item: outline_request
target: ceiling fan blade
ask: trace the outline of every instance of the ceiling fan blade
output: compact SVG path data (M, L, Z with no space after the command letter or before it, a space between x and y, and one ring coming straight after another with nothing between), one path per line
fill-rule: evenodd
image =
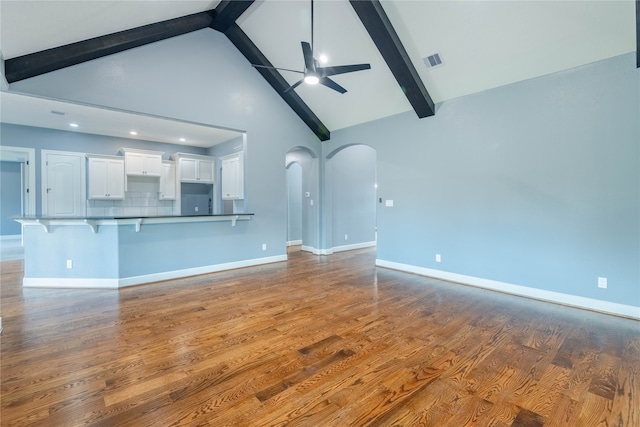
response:
M291 86L286 89L285 89L283 93L287 93L291 91L297 87L304 82L304 79L302 79L300 80Z
M312 50L311 45L307 42L302 41L301 44L303 52L305 64L305 69L311 71L315 71L315 62L312 54Z
M340 74L348 73L357 71L366 70L371 68L370 64L353 64L355 65L334 66L324 67L320 67L316 69L317 73L323 76L330 76Z
M259 65L255 64L251 64L253 67L258 68L263 68L270 69L287 71L294 72L302 74L304 74L304 71L295 70L270 66Z
M346 93L348 91L347 90L332 80L327 77L324 77L320 78L319 83L332 89L342 94Z

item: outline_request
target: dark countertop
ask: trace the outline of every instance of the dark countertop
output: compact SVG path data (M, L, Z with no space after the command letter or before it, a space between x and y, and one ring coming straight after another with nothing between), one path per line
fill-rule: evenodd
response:
M92 221L105 220L138 219L167 218L167 219L176 218L199 218L222 217L247 216L247 215L251 216L255 213L232 213L230 214L195 215L178 215L150 216L94 216L66 217L58 217L38 215L24 216L15 216L11 218L15 220L88 220Z

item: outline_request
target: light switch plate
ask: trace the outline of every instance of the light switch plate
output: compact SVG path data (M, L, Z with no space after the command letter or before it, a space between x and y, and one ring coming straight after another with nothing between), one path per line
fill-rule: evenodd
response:
M392 200L385 200L385 206L388 207L393 207L394 205L394 201Z

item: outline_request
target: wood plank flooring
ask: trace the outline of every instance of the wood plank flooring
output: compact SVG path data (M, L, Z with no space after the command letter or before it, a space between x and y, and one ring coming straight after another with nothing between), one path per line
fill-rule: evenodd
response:
M375 250L366 249L319 257L293 250L285 262L116 290L22 289L22 261L0 263L3 330L1 338L1 426L10 426L350 426L525 426L640 426L640 322L510 296L374 267Z

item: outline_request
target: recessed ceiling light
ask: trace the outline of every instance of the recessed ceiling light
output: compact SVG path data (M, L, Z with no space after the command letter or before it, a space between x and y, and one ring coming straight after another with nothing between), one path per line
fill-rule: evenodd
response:
M79 125L76 123L70 123L69 125L70 127L77 128Z
M179 138L180 142L184 142L187 140L184 138L180 138L180 140Z
M139 134L135 131L130 131L130 134L132 135L136 135Z
M319 61L322 63L326 63L328 62L328 58L326 54L321 54L319 57Z

